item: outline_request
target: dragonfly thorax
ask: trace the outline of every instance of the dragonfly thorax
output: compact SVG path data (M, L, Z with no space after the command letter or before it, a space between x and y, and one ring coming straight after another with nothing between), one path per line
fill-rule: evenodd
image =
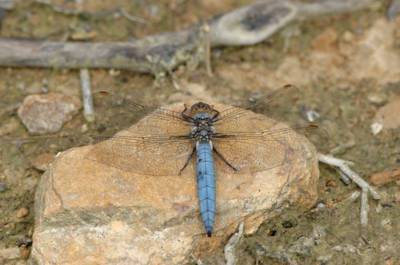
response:
M212 118L207 114L209 113L197 113L193 118L193 125L191 133L192 138L196 139L196 141L209 141L215 133L215 129L213 126L213 122Z

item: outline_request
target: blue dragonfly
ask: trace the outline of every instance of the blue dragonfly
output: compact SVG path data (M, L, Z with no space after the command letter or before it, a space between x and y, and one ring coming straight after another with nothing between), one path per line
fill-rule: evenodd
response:
M254 120L254 115L245 108L229 107L219 111L211 105L203 102L196 102L189 106L185 104L180 111L164 108L158 108L150 115L144 118L146 125L142 128L137 128L125 134L118 134L106 141L101 141L94 146L85 158L100 163L125 171L152 176L167 176L178 175L187 170L196 172L198 198L201 218L203 222L205 231L208 237L212 237L216 212L216 164L221 172L227 171L231 174L240 173L254 173L271 169L284 165L286 154L294 148L300 150L302 146L286 145L289 139L293 144L296 137L300 141L304 140L301 135L294 133L292 128L282 127L263 129L257 128L258 120ZM147 107L131 102L130 105L134 108L146 109ZM271 156L260 159L257 154L271 153ZM314 125L307 125L296 129L314 129ZM157 165L169 165L166 167L161 167ZM242 128L247 124L248 128ZM163 153L166 149L168 154Z

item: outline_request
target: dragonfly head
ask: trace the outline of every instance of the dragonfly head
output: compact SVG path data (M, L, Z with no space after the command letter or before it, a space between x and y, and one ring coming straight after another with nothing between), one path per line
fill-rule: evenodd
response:
M190 114L189 114L193 119L201 121L202 120L212 119L212 118L217 112L213 107L213 106L203 102L199 102L194 104L190 107Z
M190 112L193 114L200 112L211 112L211 114L214 110L213 106L210 105L206 103L202 102L198 102L194 104L193 104L190 109Z

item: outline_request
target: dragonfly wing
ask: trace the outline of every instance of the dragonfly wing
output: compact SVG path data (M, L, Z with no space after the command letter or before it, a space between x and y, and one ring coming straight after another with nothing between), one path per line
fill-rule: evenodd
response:
M171 118L167 119L154 119L155 114L150 114L128 129L119 133L108 140L100 142L94 145L87 155L87 159L93 161L129 172L145 175L159 176L168 175L177 175L180 171L193 149L193 143L189 136L191 128L186 123L175 120Z
M260 130L256 132L247 132L243 131L239 132L229 131L220 134L224 137L217 138L213 141L214 147L223 155L226 160L239 170L239 173L248 172L252 173L269 170L290 162L293 157L298 157L302 159L308 159L312 158L307 147L307 139L303 136L297 133L292 129L282 124L278 123L268 129ZM222 170L231 170L220 160Z
M155 176L165 176L178 175L181 169L184 165L193 148L193 142L189 139L180 139L164 138L160 136L138 137L126 136L117 136L108 140L100 142L94 145L86 156L86 159L128 172L144 175Z

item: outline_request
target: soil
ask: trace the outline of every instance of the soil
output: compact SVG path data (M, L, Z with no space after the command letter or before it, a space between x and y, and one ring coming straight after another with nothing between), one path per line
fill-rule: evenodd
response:
M374 173L400 166L400 128L384 129L375 136L370 128L377 110L400 94L400 77L371 75L360 78L344 74L342 67L346 63L330 60L320 67L310 58L317 53L335 57L345 45L356 47L384 16L387 5L381 4L365 10L348 14L319 17L292 24L263 43L252 46L214 49L211 58L214 75L210 77L202 64L195 71L183 66L174 72L174 77L156 80L151 76L125 71L91 70L93 91L112 91L109 96L95 94L96 119L95 123L87 123L81 113L68 122L58 134L44 137L32 144L20 146L13 144L0 146L0 249L15 248L19 243L32 235L34 222L33 207L35 188L42 172L32 166L34 157L46 153L55 154L70 147L85 144L85 134L110 135L129 126L144 115L128 108L126 101L132 100L147 105L162 105L190 99L217 100L227 104L246 105L253 99L263 100L262 96L276 90L268 103L257 105L256 111L295 126L304 126L306 110L313 110L321 116L316 121L321 129L309 136L320 152L329 153L354 162L353 169L366 179ZM359 210L359 199L354 201L345 200L359 188L353 184L344 185L333 168L320 164L319 205L305 213L297 209L292 209L262 225L256 234L242 238L237 250L238 264L400 264L400 242L397 235L400 228L400 185L394 181L378 189L384 197L379 203L370 199L369 225L361 237ZM8 11L1 24L0 36L62 40L75 39L78 33L93 41L126 41L146 35L181 29L208 17L250 2L236 1L133 1L117 1L129 13L143 18L147 24L138 23L108 12L113 7L92 5L85 6L85 13L74 15L59 13L49 6L29 1L20 1L13 10ZM27 95L51 91L80 97L79 71L60 69L22 69L0 68L0 136L22 139L31 137L17 116L16 109ZM204 264L224 264L223 249L200 262ZM278 78L284 71L281 65L289 65L287 74L297 73L293 68L311 72L311 75L295 74L288 79ZM390 47L395 52L399 53L398 33ZM369 65L370 59L359 57L356 65ZM24 264L24 258L7 260L7 264ZM285 84L285 79L297 88L278 90ZM28 208L28 212L21 216L21 208ZM351 53L344 60L352 61Z

